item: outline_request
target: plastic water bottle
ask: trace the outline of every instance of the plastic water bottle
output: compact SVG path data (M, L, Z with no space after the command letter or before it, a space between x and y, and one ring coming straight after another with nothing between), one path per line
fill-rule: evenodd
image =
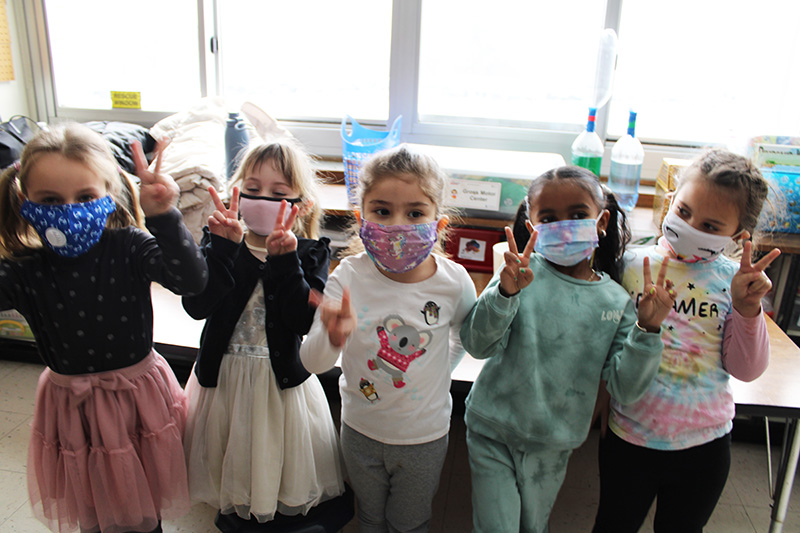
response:
M596 107L589 108L589 113L586 130L579 135L572 144L571 151L571 164L582 167L592 171L595 175L599 176L603 153L604 153L604 146L602 141L595 131L595 127Z
M611 166L608 181L609 188L616 194L618 202L621 208L628 212L632 211L638 200L641 171L644 158L644 151L640 141L634 136L637 113L632 111L630 113L627 134L616 142L611 153Z
M237 112L231 112L227 121L227 125L225 133L226 165L226 176L229 181L237 169L243 151L246 149L249 143L249 136L246 125Z

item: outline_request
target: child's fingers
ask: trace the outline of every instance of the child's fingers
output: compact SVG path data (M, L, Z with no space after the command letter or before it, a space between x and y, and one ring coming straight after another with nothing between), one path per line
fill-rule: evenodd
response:
M299 208L295 203L291 208L288 217L284 223L284 227L288 229L292 228L296 218L298 211L299 213Z
M226 211L227 208L224 205L216 190L213 186L209 186L208 191L211 197L217 211L222 212Z
M740 270L747 272L752 270L751 256L752 252L752 242L748 240L743 242L743 247L742 256L740 262Z
M533 229L523 252L523 257L528 260L533 252L535 245L535 243L538 237L538 232Z
M323 299L323 294L317 290L312 288L309 293L308 302L312 307L319 308L322 303Z
M136 172L137 176L142 173L142 171L146 170L147 166L146 158L143 151L142 146L140 141L136 140L131 142L131 151Z
M665 257L658 272L657 283L658 286L664 286L669 259Z
M756 271L762 272L766 270L771 264L781 253L780 249L775 248L753 265L752 266Z
M513 232L510 226L505 226L504 230L507 238L509 252L513 253L516 257L519 255L518 249L513 235Z
M169 143L167 138L161 138L156 144L155 151L155 165L153 173L156 177L160 174L160 170L162 162L163 154L166 147Z
M339 314L340 318L348 318L352 317L351 295L349 287L344 287L342 296L341 305L341 310Z
M643 281L645 291L647 291L650 286L653 285L651 273L649 257L644 257L643 262L643 277L644 283Z
M275 226L276 229L284 227L284 221L288 202L282 199L276 219Z
M234 213L238 213L239 197L239 192L240 192L239 188L235 186L232 190L232 193L230 205L230 210Z

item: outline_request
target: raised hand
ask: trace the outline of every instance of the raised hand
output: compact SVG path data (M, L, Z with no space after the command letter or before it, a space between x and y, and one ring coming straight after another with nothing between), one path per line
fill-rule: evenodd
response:
M758 315L761 309L761 298L772 288L772 284L764 271L781 253L779 249L775 248L753 265L751 261L752 241L744 241L743 251L739 269L732 279L731 286L731 293L733 306L742 316L751 317Z
M131 144L132 153L137 175L140 180L140 204L145 216L155 216L166 212L177 203L180 191L178 186L171 176L161 174L160 169L164 149L169 145L169 139L162 139L157 142L155 149L155 166L153 171L148 170L147 161L140 142L135 140Z
M643 263L643 275L644 279L643 294L639 302L638 315L638 322L640 327L650 332L658 332L663 321L673 307L676 296L672 280L666 280L666 274L669 258L664 258L655 284L652 280L649 257L645 257Z
M350 293L349 288L344 287L341 301L334 300L324 297L318 291L312 291L309 295L309 303L318 308L320 315L320 319L328 333L330 343L337 348L341 348L355 329L356 325L355 311L350 300Z
M519 253L511 228L506 225L505 229L509 250L504 253L505 264L500 274L500 287L504 296L511 296L518 293L532 282L533 278L532 270L529 268L530 260L538 234L536 230L533 230L525 247L522 254Z
M291 230L296 218L299 209L296 204L292 205L288 218L286 216L286 210L289 204L286 200L283 200L279 209L274 228L270 234L266 237L266 246L269 255L275 256L285 254L296 250L297 246L297 238Z
M209 231L213 234L238 243L242 242L243 234L243 228L238 219L238 211L239 191L238 187L233 187L230 208L226 208L214 187L207 187L216 208L212 215L208 217L208 223Z

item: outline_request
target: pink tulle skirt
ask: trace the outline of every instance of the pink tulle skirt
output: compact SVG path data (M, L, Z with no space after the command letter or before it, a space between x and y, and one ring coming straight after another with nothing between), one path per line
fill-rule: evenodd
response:
M160 354L152 353L135 365L120 370L80 375L61 375L45 369L39 378L27 467L29 495L35 515L53 531L64 532L79 529L84 532L150 531L158 526L159 519L179 517L189 509L187 478L182 441L187 409L185 396L170 367Z

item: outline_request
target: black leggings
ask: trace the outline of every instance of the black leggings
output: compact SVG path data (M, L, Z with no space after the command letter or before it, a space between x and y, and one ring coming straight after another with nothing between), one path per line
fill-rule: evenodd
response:
M701 532L711 515L725 486L730 466L730 433L706 444L683 450L669 451L649 449L627 443L609 430L599 445L600 502L593 533L636 533L644 521L653 502L657 498L654 531L668 533L676 532L687 533Z

